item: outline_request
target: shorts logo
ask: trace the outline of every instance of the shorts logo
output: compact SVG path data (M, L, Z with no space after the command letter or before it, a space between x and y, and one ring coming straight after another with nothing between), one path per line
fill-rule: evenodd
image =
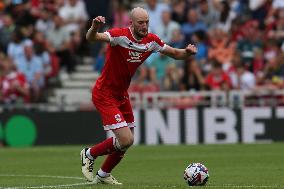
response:
M121 122L122 120L120 114L117 114L114 116L117 122Z

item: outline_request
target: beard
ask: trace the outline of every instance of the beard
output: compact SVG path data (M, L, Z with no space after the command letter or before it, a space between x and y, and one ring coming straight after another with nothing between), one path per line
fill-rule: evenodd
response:
M143 32L136 30L134 30L135 35L141 39L142 38L146 37L148 35L148 31Z

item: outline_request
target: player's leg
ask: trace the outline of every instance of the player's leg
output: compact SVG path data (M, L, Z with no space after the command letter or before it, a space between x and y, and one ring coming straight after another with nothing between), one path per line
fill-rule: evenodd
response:
M109 131L110 129L114 133L115 137L112 137L105 140L100 143L97 144L90 148L87 152L87 156L91 156L89 157L94 159L100 156L112 153L114 151L123 151L133 144L133 137L131 132L127 125L127 124L119 110L115 108L112 109L109 109L109 113L103 115L104 130Z
M115 129L119 129L127 126L126 122L123 118L122 114L118 108L119 105L116 100L103 94L99 91L95 91L95 95L93 95L93 102L98 110L102 117L104 128L106 131ZM94 181L93 170L94 160L99 156L110 154L115 151L120 150L123 145L123 140L121 146L116 139L112 137L105 140L98 144L97 144L90 148L86 148L81 151L82 168L82 172L88 181Z
M109 154L105 160L100 170L98 171L96 176L94 182L106 184L120 184L111 174L112 169L120 162L124 155L126 151L133 143L133 135L131 129L127 127L123 127L115 130L112 130L115 136L117 142L119 143L120 149Z
M118 150L120 151L115 151L108 155L105 160L101 168L98 172L100 176L105 177L109 175L110 175L110 174L113 169L121 160L123 158L126 151L127 150ZM132 136L133 136L133 132L131 131L132 132ZM130 145L129 143L128 145Z
M123 158L126 152L127 151L115 151L113 152L107 156L101 168L98 172L99 175L103 177L109 176L111 172L115 167L115 166L119 164L119 163ZM131 128L132 135L134 136L134 128Z
M108 155L105 160L101 168L98 172L98 175L102 177L106 177L110 175L111 172L114 168L122 159L123 158L126 151L127 150L118 150L120 151L115 151ZM128 129L129 127L132 135L133 136L125 136L129 139L130 138L134 139L134 126L135 128L134 121L134 117L130 102L128 98L127 97L119 108L122 113L123 117L127 123ZM117 131L113 131L114 133L115 135L119 135L118 137L122 135L120 133L120 132L116 134L115 133ZM122 141L121 136L120 138L118 141ZM126 132L123 131L124 136ZM128 134L130 134L128 130Z
M128 128L130 128L130 129L132 136L123 136L126 137L132 140L134 139L134 128L135 126L134 121L134 117L133 112L129 98L124 98L124 99L120 107L119 108L122 114L124 119L127 123ZM120 162L124 155L126 150L117 150L119 151L114 151L113 153L108 155L108 156L104 162L99 172L103 173L100 175L106 175L110 174L113 168ZM128 133L128 135L130 135L130 133L128 129L127 132L123 130L123 134ZM121 138L123 138L119 136L121 135L119 130L119 133L113 133L116 135ZM119 143L123 143L123 139L119 139ZM112 131L115 132L117 131Z
M118 109L112 109L114 110L110 110L108 114L111 114L111 116L106 114L102 115L103 120L104 124L104 129L107 130L115 129L118 134L117 135L118 139L114 137L109 138L97 144L90 148L86 148L81 151L82 167L82 172L88 181L93 181L94 177L93 176L93 172L94 160L99 156L110 154L115 151L122 151L122 149L127 148L127 147L131 141L131 139L128 139L127 131L123 131L127 129L128 129L127 124L123 119L122 115L118 117L122 117L122 118L115 117L121 122L114 121L117 123L111 122L114 124L105 124L108 117L109 120L112 116L114 120L115 115L121 114ZM120 134L119 130L123 130L120 132L126 134ZM118 141L119 138L120 142Z

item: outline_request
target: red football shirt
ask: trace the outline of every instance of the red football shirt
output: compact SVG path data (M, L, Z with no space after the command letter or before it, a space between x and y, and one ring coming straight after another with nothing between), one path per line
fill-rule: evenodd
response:
M6 102L10 102L17 99L19 97L23 97L24 101L27 102L29 101L29 97L21 94L15 89L12 88L13 83L18 83L19 86L28 89L29 87L29 86L24 75L23 74L19 72L14 71L5 76L4 77L2 81L1 91L3 94L3 100Z
M211 89L221 89L223 84L227 83L226 84L230 87L231 85L231 81L229 75L224 72L223 72L219 75L215 75L211 73L208 74L205 80L205 81L210 88Z
M97 88L111 93L112 94L123 95L127 94L127 90L129 87L132 77L139 66L149 57L151 53L160 51L164 49L166 45L164 43L159 37L154 34L150 33L140 41L137 41L133 36L130 28L114 28L104 32L110 37L110 43L107 48L105 60L105 64L101 75L98 79L96 83Z

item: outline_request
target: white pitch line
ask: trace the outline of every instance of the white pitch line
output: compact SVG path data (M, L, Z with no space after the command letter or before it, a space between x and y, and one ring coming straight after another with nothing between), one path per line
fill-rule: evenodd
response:
M92 183L87 182L83 182L81 183L66 184L56 185L51 185L31 186L22 186L16 187L18 186L12 187L0 187L0 189L29 189L58 188L64 188L77 186L88 185L92 185ZM267 186L263 185L233 185L227 184L229 185L207 185L203 187L206 188L284 188L284 186L276 185ZM23 177L42 178L49 178L68 179L81 180L85 180L84 178L80 177L61 176L41 175L26 175L6 174L0 174L0 177ZM179 186L171 186L151 185L143 185L143 187L148 188L176 188Z
M81 183L66 184L56 185L51 185L33 186L20 186L4 187L0 187L0 189L25 189L50 188L64 188L78 186L87 185L91 185L92 183L83 182ZM49 178L66 179L83 180L84 180L84 178L78 177L60 176L41 175L25 175L7 174L0 174L0 177L24 177L41 178Z
M54 185L50 185L34 186L26 186L16 187L12 187L0 188L1 189L36 189L51 188L64 188L77 186L90 185L93 183L89 183L83 182L85 183L76 183L70 184Z
M43 175L25 175L9 174L0 174L0 177L30 177L45 178L51 178L66 179L70 179L81 180L85 180L85 179L81 177L77 177L63 176L59 176Z

